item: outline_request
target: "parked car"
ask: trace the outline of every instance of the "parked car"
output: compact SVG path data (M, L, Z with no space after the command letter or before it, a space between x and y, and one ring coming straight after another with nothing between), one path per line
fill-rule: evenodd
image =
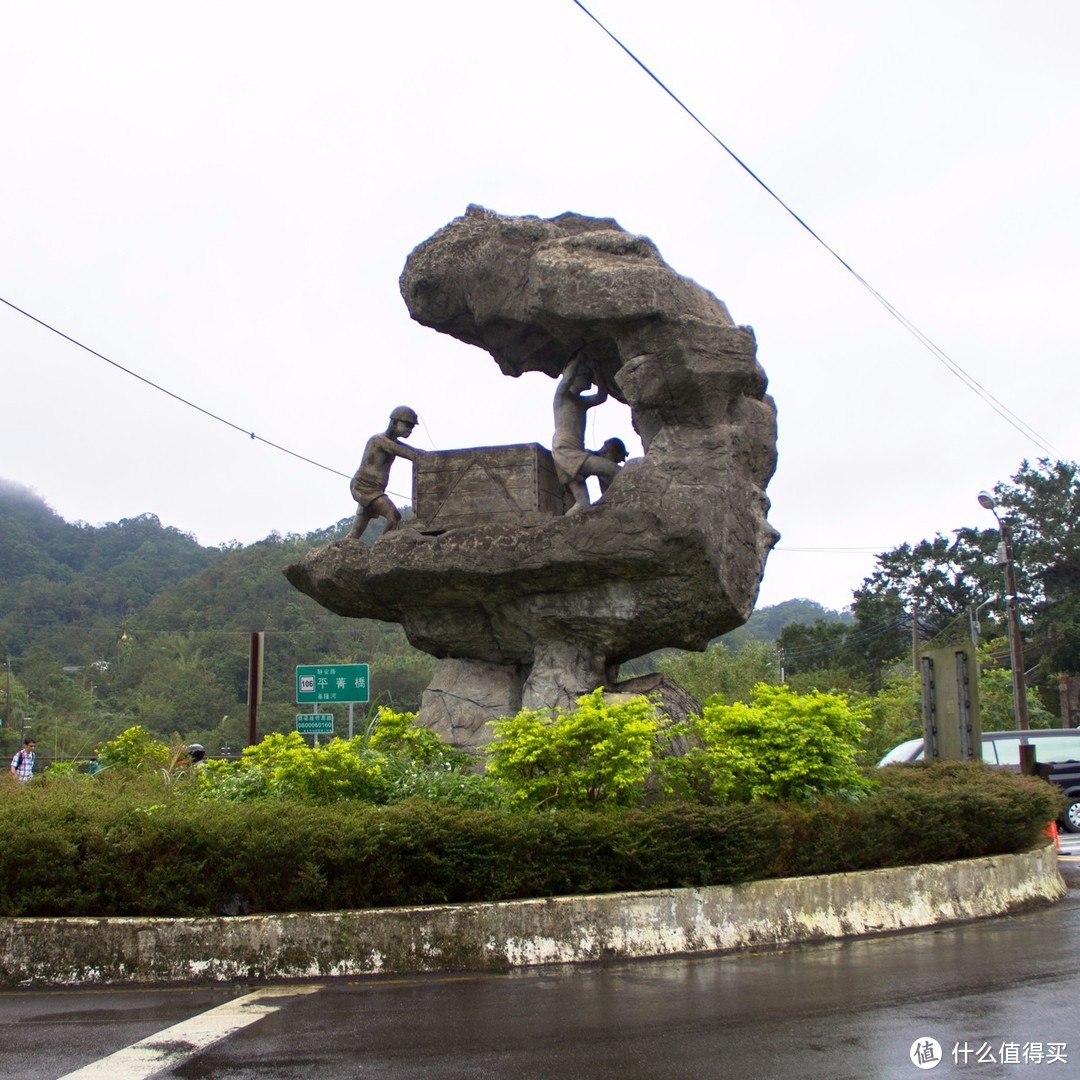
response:
M982 736L982 756L985 763L1019 770L1020 745L1027 743L1035 747L1036 762L1038 774L1061 787L1068 801L1061 818L1061 825L1069 832L1080 833L1080 729L1039 729L984 732ZM888 752L879 762L879 766L919 760L924 756L924 739L915 738L900 744Z

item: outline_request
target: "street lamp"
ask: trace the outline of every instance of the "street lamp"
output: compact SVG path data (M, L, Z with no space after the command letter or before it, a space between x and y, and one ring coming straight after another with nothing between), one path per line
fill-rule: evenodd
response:
M1004 565L1008 627L1013 684L1014 707L1017 730L1029 730L1029 724L1024 667L1018 610L1017 588L1012 557L1010 529L1008 523L999 516L996 509L997 501L989 492L981 491L978 496L979 505L993 513L998 524L1000 540L997 556L998 565ZM1021 746L1021 765L1024 772L1033 772L1034 754L1030 753L1030 766L1026 764L1029 756L1025 751L1034 751L1033 747Z

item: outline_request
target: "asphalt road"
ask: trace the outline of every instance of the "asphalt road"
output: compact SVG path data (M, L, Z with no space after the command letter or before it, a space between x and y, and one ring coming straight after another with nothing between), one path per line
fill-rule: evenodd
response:
M85 1067L81 1079L126 1080L149 1076L275 1080L325 1078L610 1078L699 1077L855 1080L932 1076L1063 1078L1080 1077L1080 1037L1075 1005L1080 998L1080 840L1067 839L1061 865L1071 889L1067 899L1049 908L962 926L763 952L603 966L551 968L516 974L361 979L296 985L161 990L21 991L0 993L0 1078L57 1080Z

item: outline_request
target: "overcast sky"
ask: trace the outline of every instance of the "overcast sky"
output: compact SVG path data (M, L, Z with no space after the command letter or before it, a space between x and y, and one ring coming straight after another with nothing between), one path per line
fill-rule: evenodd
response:
M667 263L724 299L737 323L753 326L779 414L779 468L769 490L781 542L768 561L760 604L804 596L841 609L874 565L873 553L966 525L993 525L976 492L1013 476L1024 458L1077 458L1080 148L1080 5L1074 0L757 0L750 2L590 0L587 6L828 244L1036 437L1014 428L917 341L570 0L429 0L383 5L327 0L305 3L5 0L0 52L0 296L97 351L238 426L328 466L308 465L184 406L0 304L0 475L31 487L65 518L96 524L150 512L208 545L322 528L353 512L347 481L364 443L399 402L413 405L425 421L411 441L426 450L550 440L552 379L503 377L488 355L411 322L396 283L408 251L475 202L504 214L609 216L655 242ZM614 401L592 412L597 433L630 432L627 410ZM409 493L409 464L397 463L390 488Z

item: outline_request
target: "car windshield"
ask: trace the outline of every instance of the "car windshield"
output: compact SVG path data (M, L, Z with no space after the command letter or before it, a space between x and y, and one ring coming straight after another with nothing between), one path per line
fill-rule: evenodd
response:
M1041 737L1032 732L1028 739L1035 748L1036 760L1040 762L1061 762L1075 760L1080 760L1080 737L1072 737L1064 735ZM1021 738L991 739L984 738L982 747L984 760L1001 765L1019 766Z
M1080 728L1074 733L1067 734L1032 731L1022 737L1011 733L983 733L981 745L982 758L985 762L996 765L1018 767L1020 763L1020 745L1024 742L1029 742L1035 747L1036 761L1046 763L1055 763L1080 761ZM878 766L921 760L925 755L923 739L915 738L904 742L893 748L878 762Z

